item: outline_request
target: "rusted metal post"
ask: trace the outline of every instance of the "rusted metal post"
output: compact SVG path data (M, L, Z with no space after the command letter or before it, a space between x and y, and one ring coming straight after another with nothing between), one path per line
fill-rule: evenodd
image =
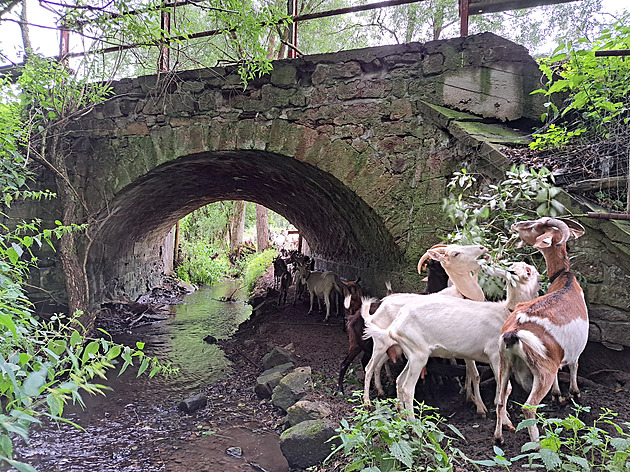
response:
M170 29L171 21L171 12L167 9L165 0L163 2L161 12L161 26L162 34L161 32L162 40L158 61L158 72L166 71L170 71L170 40L169 40L171 28Z
M295 20L298 11L297 4L298 0L287 0L287 14L291 16L292 20L288 28L288 36L287 40L294 48L289 47L287 53L287 58L297 58L297 52L295 48L297 46L297 24Z
M69 30L65 27L64 23L60 28L60 40L59 57L59 61L67 66L69 50Z
M593 212L588 212L586 217L597 219L603 219L610 220L608 219L621 220L630 220L630 213L615 213Z
M469 0L460 0L460 16L461 20L460 35L462 38L468 36L469 14Z

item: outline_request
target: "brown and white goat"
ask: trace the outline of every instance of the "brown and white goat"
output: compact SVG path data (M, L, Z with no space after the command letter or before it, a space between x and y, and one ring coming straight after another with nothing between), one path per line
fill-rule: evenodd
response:
M397 293L384 298L378 310L371 316L365 302L361 311L365 323L369 322L379 328L386 329L396 318L403 306L421 299L442 295L481 301L485 299L483 292L478 283L477 275L480 265L480 258L486 258L487 248L477 245L466 246L454 245L436 245L427 251L420 260L418 266L419 272L425 260L429 258L439 261L453 283L453 285L437 293L425 295L406 293ZM370 405L369 391L372 378L381 368L388 358L388 352L392 347L391 343L384 344L375 338L372 356L366 368L363 401L365 405ZM363 337L371 337L368 333ZM377 393L382 394L382 389Z
M538 249L544 256L550 281L548 293L529 302L518 304L505 323L499 340L500 358L500 393L497 405L497 422L494 434L496 443L503 443L502 426L510 428L511 424L505 424L509 380L512 373L520 384L527 388L531 385L531 390L523 409L524 418L531 419L535 417L535 408L552 388L553 395L559 396L560 392L557 380L558 369L567 364L570 370L570 393L577 396L579 392L577 381L578 358L587 344L589 327L588 314L582 290L570 266L566 248L567 241L581 237L585 233L582 226L570 220L544 217L537 220L516 222L510 227L526 243ZM528 430L531 441L538 441L539 433L537 425L530 425Z

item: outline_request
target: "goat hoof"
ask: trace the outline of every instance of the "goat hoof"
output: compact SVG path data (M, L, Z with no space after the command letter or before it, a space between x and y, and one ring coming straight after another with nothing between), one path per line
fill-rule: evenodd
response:
M552 395L552 403L559 405L562 405L566 403L566 398L561 395Z
M497 437L495 435L494 440L495 445L499 446L503 446L505 443L503 436Z

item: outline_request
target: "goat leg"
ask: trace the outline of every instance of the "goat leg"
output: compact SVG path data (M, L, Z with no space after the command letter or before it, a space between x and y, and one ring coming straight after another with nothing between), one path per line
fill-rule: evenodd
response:
M356 357L362 350L359 346L353 346L350 350L348 354L341 363L339 376L338 387L340 393L344 394L343 384L345 376L349 367L349 366Z

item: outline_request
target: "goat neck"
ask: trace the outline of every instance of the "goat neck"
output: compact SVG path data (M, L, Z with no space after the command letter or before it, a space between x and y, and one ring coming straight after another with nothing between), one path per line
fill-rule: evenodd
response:
M485 301L485 296L478 282L477 273L460 273L449 271L447 271L458 295L462 298L477 301Z

